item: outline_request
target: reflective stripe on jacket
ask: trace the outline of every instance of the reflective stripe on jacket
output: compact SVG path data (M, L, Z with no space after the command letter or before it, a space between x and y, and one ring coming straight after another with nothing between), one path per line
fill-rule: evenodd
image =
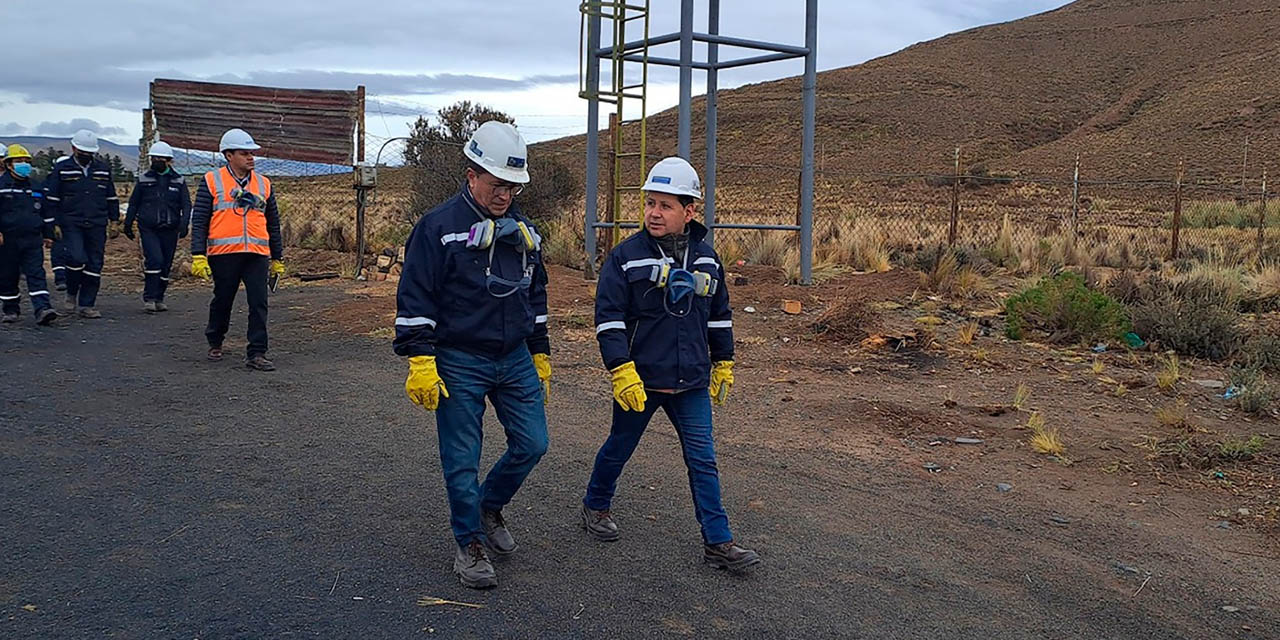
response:
M205 182L213 199L206 246L208 255L219 255L233 253L255 253L266 256L271 254L266 212L267 199L271 197L271 184L269 180L257 172L252 172L249 181L242 189L226 166L205 174Z

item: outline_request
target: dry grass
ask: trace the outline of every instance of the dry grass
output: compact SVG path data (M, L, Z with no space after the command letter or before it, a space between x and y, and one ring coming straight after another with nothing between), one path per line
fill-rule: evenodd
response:
M1096 355L1093 359L1091 366L1091 371L1096 375L1100 375L1105 371L1105 365Z
M1031 395L1031 390L1025 383L1019 383L1011 402L1011 406L1018 410L1022 410L1026 404Z
M1157 422L1161 425L1167 428L1185 428L1189 425L1188 416L1188 404L1183 400L1180 399L1170 404L1156 409L1154 415Z
M1058 429L1054 427L1047 426L1044 418L1038 412L1032 414L1028 420L1027 427L1031 434L1028 442L1032 449L1038 453L1056 456L1062 456L1066 449Z
M956 337L958 343L964 345L971 345L977 336L979 331L979 326L976 321L972 321L962 326L957 332Z
M1156 375L1157 384L1160 390L1166 393L1173 393L1176 389L1177 384L1181 379L1181 370L1179 360L1177 354L1170 354L1168 357L1160 358L1161 369Z

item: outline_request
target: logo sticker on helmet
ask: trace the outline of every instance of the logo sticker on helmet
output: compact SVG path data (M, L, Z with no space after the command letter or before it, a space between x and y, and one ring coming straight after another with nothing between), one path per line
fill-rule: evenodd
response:
M670 177L662 176L652 176L651 182L658 184L671 184L672 181Z
M510 156L507 160L507 166L514 168L523 168L526 163L525 159L520 157Z
M484 156L483 152L478 145L475 140L472 140L470 144L470 150L478 156Z

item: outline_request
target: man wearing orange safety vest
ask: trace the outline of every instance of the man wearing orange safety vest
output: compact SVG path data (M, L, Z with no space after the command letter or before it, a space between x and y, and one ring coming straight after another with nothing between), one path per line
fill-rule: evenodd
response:
M250 369L272 371L276 367L265 357L268 347L268 276L284 274L279 213L269 179L254 171L254 151L262 148L242 129L230 129L221 137L220 147L227 164L223 167L207 173L198 185L192 216L191 246L193 275L215 281L206 334L209 346L208 360L221 361L223 340L229 327L231 313L240 284L244 284L249 311L246 364Z

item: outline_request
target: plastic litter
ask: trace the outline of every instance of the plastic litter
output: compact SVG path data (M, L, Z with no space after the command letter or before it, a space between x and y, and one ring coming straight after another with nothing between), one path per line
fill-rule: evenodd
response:
M1222 397L1229 400L1239 395L1242 390L1237 387L1233 385L1226 389Z
M1127 345L1131 348L1138 349L1146 347L1148 344L1135 333L1129 332L1124 335L1124 339Z
M1096 353L1103 353L1107 351L1107 345L1103 343L1099 343L1092 348L1092 351Z

